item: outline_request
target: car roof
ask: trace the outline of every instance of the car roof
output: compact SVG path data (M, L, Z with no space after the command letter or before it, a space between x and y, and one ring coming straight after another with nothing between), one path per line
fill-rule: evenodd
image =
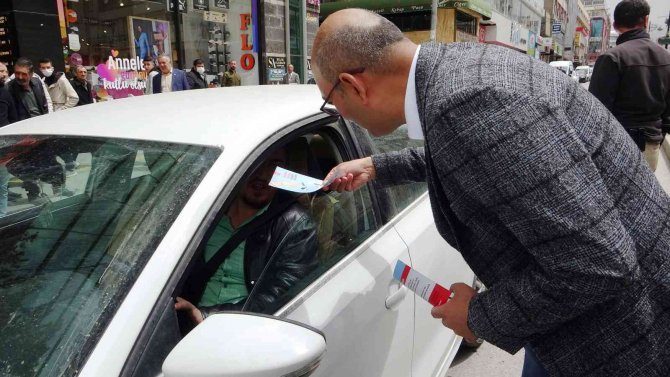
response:
M71 135L148 140L223 147L227 144L245 142L255 145L285 126L320 113L319 109L323 101L316 85L258 85L254 86L216 88L149 95L103 102L74 108L28 119L0 128L0 135Z

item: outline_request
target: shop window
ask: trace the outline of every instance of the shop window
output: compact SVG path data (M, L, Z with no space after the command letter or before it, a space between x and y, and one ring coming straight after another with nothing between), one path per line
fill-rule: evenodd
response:
M421 12L412 12L396 14L387 14L383 16L392 22L403 32L423 30L431 30L431 11L423 11Z
M457 10L456 13L456 29L459 31L464 32L468 34L475 35L477 34L477 22L476 18L468 14L461 12Z

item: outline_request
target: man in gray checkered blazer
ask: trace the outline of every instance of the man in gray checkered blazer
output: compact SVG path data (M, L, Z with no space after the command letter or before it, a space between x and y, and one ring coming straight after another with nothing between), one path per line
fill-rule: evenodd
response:
M425 136L425 148L412 149L346 162L335 168L347 175L334 181L329 189L354 190L372 179L390 184L427 180L437 230L459 252L489 289L479 294L464 284L454 284L455 297L446 304L433 309L433 315L466 339L482 338L512 354L526 346L526 375L579 376L670 376L670 201L648 167L640 151L613 116L600 102L561 72L529 56L496 46L478 44L416 45L405 38L395 26L378 15L363 10L345 10L333 14L321 25L312 50L315 78L326 101L322 110L332 112L326 103L332 103L343 116L357 122L375 135L387 134L406 122L411 134Z

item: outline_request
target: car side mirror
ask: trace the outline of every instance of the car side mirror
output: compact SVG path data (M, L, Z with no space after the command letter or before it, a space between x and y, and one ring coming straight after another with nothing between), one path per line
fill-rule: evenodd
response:
M250 313L231 312L211 315L182 339L170 353L162 365L163 377L211 377L215 376L224 377L242 376L249 377L274 377L281 376L304 377L311 375L317 368L326 350L325 336L319 331L305 325L275 317Z

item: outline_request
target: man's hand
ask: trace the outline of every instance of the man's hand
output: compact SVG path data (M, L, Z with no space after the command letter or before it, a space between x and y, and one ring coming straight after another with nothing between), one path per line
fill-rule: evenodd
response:
M376 175L375 169L370 156L362 159L353 160L341 163L331 170L324 180L327 182L332 179L331 183L323 188L327 191L331 190L340 192L345 191L354 191L358 189L369 181L375 179Z
M190 302L180 297L176 297L175 310L179 311L183 311L187 312L188 316L189 316L195 325L199 324L204 321L202 314L198 308Z
M457 335L461 336L466 340L470 342L475 342L477 338L467 325L469 304L472 298L476 293L474 289L463 283L454 283L450 289L453 293L453 297L444 304L440 306L434 307L431 311L431 315L435 318L441 318L443 325L453 330Z

